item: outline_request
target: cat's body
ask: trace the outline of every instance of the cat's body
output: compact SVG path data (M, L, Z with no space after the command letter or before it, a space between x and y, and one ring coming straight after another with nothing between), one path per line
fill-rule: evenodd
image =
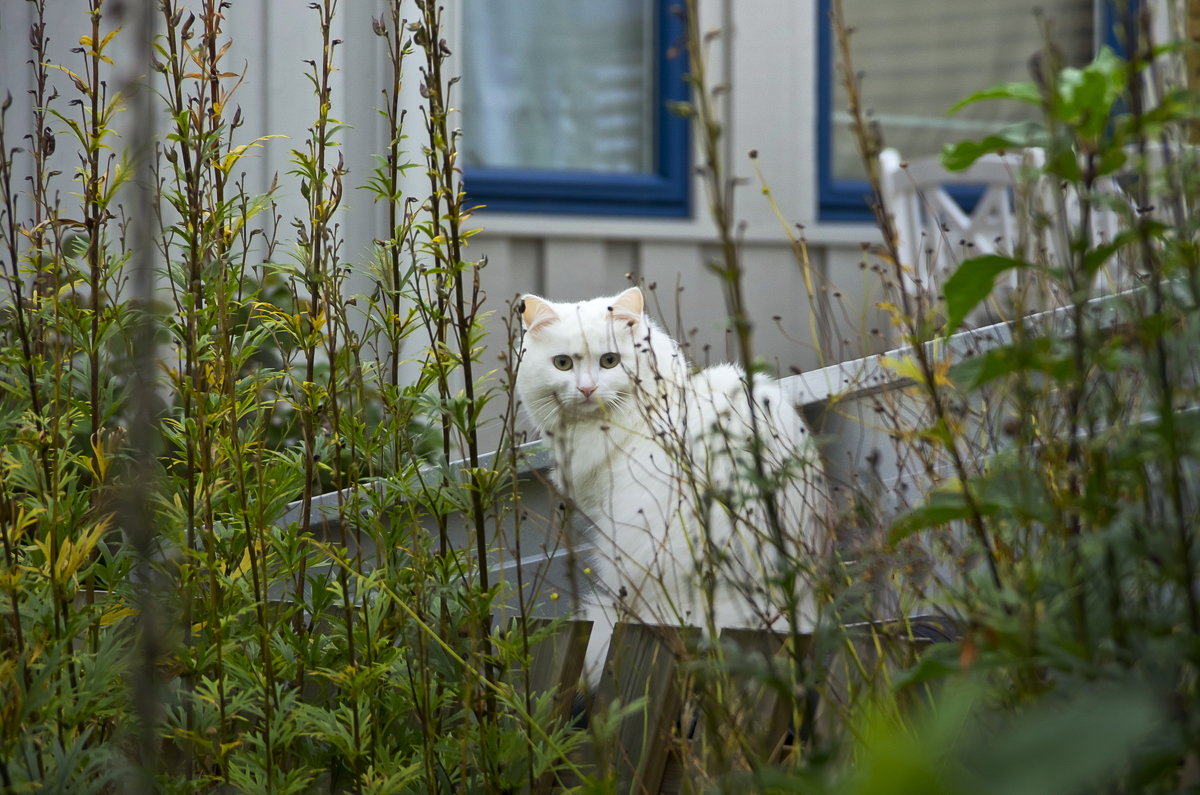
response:
M753 379L754 411L747 398L745 375L734 365L720 365L693 373L678 345L644 314L642 293L633 287L617 296L567 304L526 296L521 307L525 333L517 383L526 412L553 448L557 467L555 482L595 524L594 595L583 603L585 614L595 622L584 671L595 684L615 620L722 627L778 626L785 600L769 583L781 554L793 561L814 559L819 547L816 516L815 452L804 423L778 383L760 376ZM758 428L758 455L754 454L752 426Z

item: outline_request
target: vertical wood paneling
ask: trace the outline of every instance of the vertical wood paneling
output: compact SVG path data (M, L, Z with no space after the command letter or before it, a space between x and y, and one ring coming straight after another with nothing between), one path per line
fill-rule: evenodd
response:
M766 360L774 370L785 376L796 370L809 370L818 366L817 348L812 313L801 269L790 249L783 246L755 246L745 248L743 292L754 327L754 354Z
M298 68L292 67L285 71L283 64L273 64L270 55L271 28L268 0L234 3L226 12L225 32L232 45L223 62L227 71L243 74L244 81L232 98L233 106L241 108L244 125L237 133L245 142L284 131L273 129L269 111L271 94L287 94L290 81L280 80L280 75L299 75ZM278 171L282 178L287 169L287 153L296 143L283 138L265 142L238 162L238 175L245 172L248 191L255 194L265 192L271 183L272 175ZM280 81L272 88L272 76ZM292 105L300 104L294 93Z
M268 186L272 174L278 172L282 183L287 182L288 188L279 192L277 199L284 230L289 231L294 218L307 219L306 201L295 186L298 182L286 173L291 167L291 149L307 150L308 129L317 115L317 101L310 83L303 73L311 68L304 59L320 59L321 45L317 13L303 4L281 4L263 0L258 7L248 6L249 16L258 15L261 27L242 26L241 21L231 30L246 38L246 45L251 47L250 66L261 104L256 107L247 102L247 115L258 117L258 126L252 131L247 128L246 135L284 135L288 138L270 140L261 152L264 184ZM259 32L258 42L250 42L249 31ZM342 99L334 97L335 104Z
M484 323L491 349L485 356L485 366L490 369L499 365L496 355L505 350L508 331L507 320L515 308L516 297L527 292L538 292L539 273L541 269L541 245L536 241L520 238L499 238L485 242L479 246L471 246L470 255L473 259L487 256L487 264L481 273L481 285L486 297L483 311L490 313ZM519 319L514 318L513 322L519 343Z
M648 296L649 304L671 335L684 346L690 359L702 365L710 361L725 360L725 314L723 300L718 280L707 268L704 261L704 246L695 243L648 242L641 245L639 275L651 289Z
M578 300L614 294L627 286L624 269L625 263L618 257L611 256L603 240L554 239L544 243L545 259L545 291L548 297L554 300Z
M386 213L384 204L376 202L374 194L358 188L369 181L378 163L377 155L385 153L391 133L377 109L383 103L384 69L388 68L383 39L374 34L371 27L372 13L380 3L373 2L339 3L334 37L344 40L337 50L339 72L334 75L334 117L349 124L338 136L341 144L332 157L343 157L346 169L342 215L340 221L345 241L342 258L354 263L369 262L374 238L386 239L392 231L385 228ZM352 293L368 289L370 279L364 268L352 269L348 288ZM408 118L415 127L420 116L413 114Z
M730 95L731 119L728 125L730 171L749 182L737 195L739 217L748 220L747 232L783 238L781 227L760 187L754 164L748 153L754 149L758 154L758 165L765 175L776 200L789 223L814 219L817 210L813 188L816 180L814 103L816 42L813 21L817 16L813 0L759 0L731 3ZM788 46L770 41L769 31L788 31Z
M542 241L534 238L506 237L489 238L480 236L478 245L472 244L472 258L486 256L487 264L482 273L481 281L492 309L498 309L500 305L517 296L527 293L541 294L544 290L544 247Z
M700 365L738 359L739 352L729 330L727 303L719 278L710 271L708 264L720 255L713 245L648 243L643 246L641 275L648 284L656 284L654 303L659 316L676 339L686 343L689 356ZM818 361L802 274L787 245L761 245L745 247L743 263L745 271L743 286L747 309L754 324L754 351L781 374L788 374L793 368L812 369Z
M635 242L624 240L615 240L606 242L605 251L606 264L605 271L607 276L619 275L621 280L619 287L615 285L609 289L614 292L618 289L624 289L629 283L629 279L635 276L639 269L639 247Z
M885 350L896 342L891 337L889 318L876 306L882 298L882 286L879 276L868 267L861 267L864 255L860 247L838 247L830 246L813 252L824 262L823 268L828 275L824 292L827 297L829 326L833 331L829 349L832 362L841 361Z
M28 4L7 2L3 11L4 20L0 28L0 101L11 100L11 105L5 116L5 157L15 147L22 147L27 151L13 156L13 190L24 193L30 172L27 141L23 138L32 132L31 116L32 99L28 92L32 87L31 68L27 62L33 55L28 43L30 26L33 20L32 7ZM23 194L16 197L16 221L23 224L32 204Z

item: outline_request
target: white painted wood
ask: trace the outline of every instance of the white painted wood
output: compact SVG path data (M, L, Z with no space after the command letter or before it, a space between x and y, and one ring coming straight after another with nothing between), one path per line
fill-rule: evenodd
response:
M769 364L776 373L785 374L810 370L820 365L816 335L817 325L808 296L802 270L790 249L778 246L757 246L744 249L743 292L753 326L755 355Z
M486 258L487 263L481 273L481 284L488 296L489 307L499 313L503 304L525 293L539 293L541 289L543 262L542 243L537 239L502 237L490 237L485 235L476 238L469 247L471 260Z
M32 56L28 43L29 30L33 19L32 8L27 3L6 3L0 29L0 102L10 101L11 105L5 115L5 155L12 158L14 190L22 191L22 195L16 197L16 218L20 224L29 216L31 204L23 194L25 180L31 171L27 153L7 155L15 147L29 148L25 136L32 133L31 109L33 101L28 92L32 85L29 61Z
M829 335L825 362L843 361L887 349L897 343L889 317L879 306L883 293L879 259L864 251L861 244L850 246L827 246L813 248L809 253L818 259L825 278L822 287L821 310L824 314Z
M545 291L548 297L554 300L575 300L615 294L628 286L622 262L611 259L605 242L601 240L548 240L543 243L545 255Z
M647 242L641 246L640 276L647 287L654 286L648 291L650 305L669 333L684 345L690 359L699 364L724 360L726 329L724 302L718 281L705 267L702 246L686 243Z
M757 150L759 166L787 222L812 225L816 217L815 101L811 101L816 87L815 4L810 0L757 0L751 3L731 3L732 22L731 79L732 119L727 128L730 141L729 161L734 175L747 181L738 196L739 216L746 222L748 235L782 238L781 224L760 188L760 182L748 153Z
M272 29L269 0L234 3L226 12L226 39L233 42L223 61L227 71L240 73L244 80L231 99L235 108L241 108L244 124L237 133L238 143L246 143L267 135L282 134L282 130L275 129L270 113L272 94L287 93L287 85L281 76L289 73L289 69L273 61L276 50L270 43ZM246 174L247 191L254 195L267 192L276 171L285 180L288 150L296 143L287 139L272 139L251 150L239 162L235 175ZM300 105L299 97L292 95L292 105ZM296 17L303 17L297 9Z

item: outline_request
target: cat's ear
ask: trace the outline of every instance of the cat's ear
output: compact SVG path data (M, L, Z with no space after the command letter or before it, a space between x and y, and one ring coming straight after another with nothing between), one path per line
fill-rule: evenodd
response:
M531 294L524 295L517 306L520 313L523 325L527 332L534 332L557 321L559 317L553 308L544 300Z
M635 286L627 289L616 297L608 308L614 319L632 323L640 322L644 311L644 299L640 288Z

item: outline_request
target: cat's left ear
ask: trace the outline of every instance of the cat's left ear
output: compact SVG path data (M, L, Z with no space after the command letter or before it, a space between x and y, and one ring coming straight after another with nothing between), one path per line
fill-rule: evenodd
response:
M640 288L635 286L627 289L616 297L608 308L614 319L634 323L640 322L644 311L644 299Z

